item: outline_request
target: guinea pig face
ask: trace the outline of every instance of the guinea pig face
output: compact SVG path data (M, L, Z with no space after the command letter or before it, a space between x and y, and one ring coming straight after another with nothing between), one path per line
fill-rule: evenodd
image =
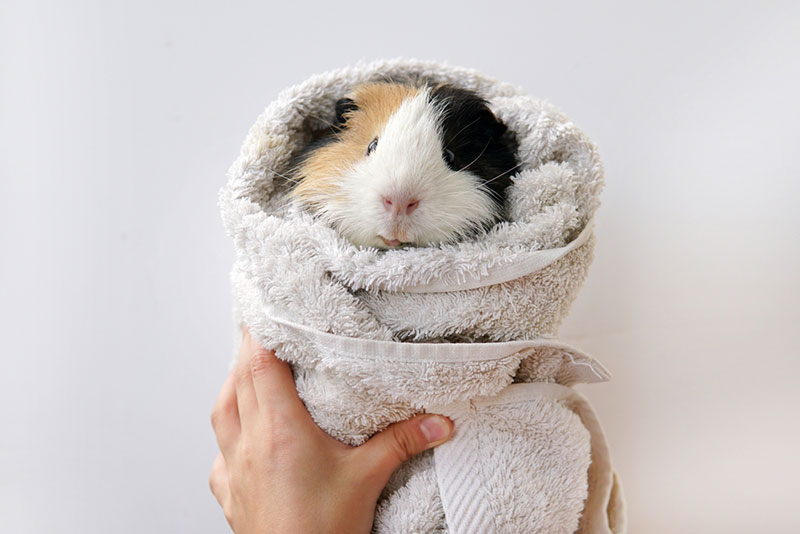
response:
M395 84L373 84L355 89L351 99L340 101L338 119L343 122L343 130L331 141L310 153L300 169L301 182L294 195L354 244L384 248L412 245L422 246L455 241L491 224L501 216L503 183L514 166L513 153L497 160L499 137L505 129L474 94L462 91L453 96L453 88L412 88Z

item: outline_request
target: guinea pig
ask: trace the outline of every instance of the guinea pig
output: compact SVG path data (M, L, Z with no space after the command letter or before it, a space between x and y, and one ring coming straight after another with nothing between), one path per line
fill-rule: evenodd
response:
M510 133L489 109L488 103L474 92L447 85L417 87L395 83L371 83L358 86L335 104L335 122L330 133L312 142L300 156L293 178L298 182L290 194L307 209L335 228L354 244L385 249L411 245L424 246L454 242L488 228L504 218L504 194L517 163Z

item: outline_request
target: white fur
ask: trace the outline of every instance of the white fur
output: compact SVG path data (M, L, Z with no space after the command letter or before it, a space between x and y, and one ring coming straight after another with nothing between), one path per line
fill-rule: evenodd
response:
M470 171L454 171L447 166L442 155L441 122L442 108L431 102L427 89L403 102L387 122L379 137L376 149L343 174L339 186L342 195L328 201L321 215L354 244L387 248L382 238L421 245L452 242L495 218L495 205L484 191L482 180ZM413 198L419 201L419 206L411 214L393 216L384 209L383 198Z

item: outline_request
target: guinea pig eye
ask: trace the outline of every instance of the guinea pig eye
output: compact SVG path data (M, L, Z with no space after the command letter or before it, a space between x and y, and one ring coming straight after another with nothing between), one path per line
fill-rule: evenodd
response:
M453 164L455 157L454 153L450 150L446 148L443 152L443 157L446 163L449 165Z
M372 140L368 146L367 151L367 155L371 154L376 148L378 143L378 139L376 136L376 138Z

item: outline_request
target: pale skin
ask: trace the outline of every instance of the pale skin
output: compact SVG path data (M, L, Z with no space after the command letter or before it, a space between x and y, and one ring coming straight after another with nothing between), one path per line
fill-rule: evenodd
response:
M278 533L368 533L371 529L378 497L393 471L412 456L446 441L452 433L453 425L449 419L436 415L422 415L392 425L359 447L348 446L327 435L316 425L296 392L290 366L254 341L245 327L237 364L224 383L211 414L211 420L220 450L210 473L210 486L235 534Z

